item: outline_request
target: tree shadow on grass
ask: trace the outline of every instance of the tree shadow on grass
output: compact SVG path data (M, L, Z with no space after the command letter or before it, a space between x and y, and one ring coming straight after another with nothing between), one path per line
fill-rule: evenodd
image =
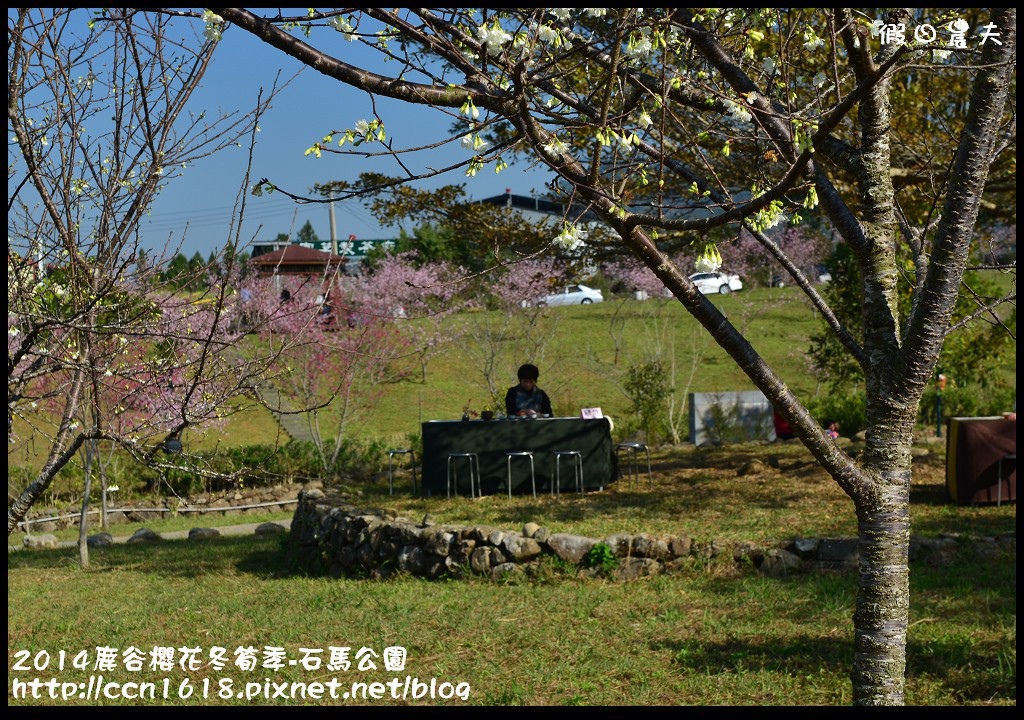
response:
M849 698L849 675L853 661L854 649L851 639L809 636L795 637L766 637L758 640L738 639L693 644L674 642L651 644L653 651L669 651L679 671L689 675L707 675L722 683L729 674L735 674L739 683L743 675L761 672L798 678L821 676L845 683ZM945 640L922 642L909 639L907 645L906 681L908 694L912 693L915 684L920 684L931 695L936 693L935 687L939 686L963 703L1003 704L1016 701L1016 675L1007 668L1004 648L980 647L967 636Z
M294 556L290 550L288 534L262 536L251 535L212 538L201 540L163 540L146 543L120 544L91 548L89 573L129 571L168 577L193 578L217 574L221 575L244 574L273 578L308 575L293 562ZM8 569L40 569L80 565L77 547L46 550L19 551L8 555Z

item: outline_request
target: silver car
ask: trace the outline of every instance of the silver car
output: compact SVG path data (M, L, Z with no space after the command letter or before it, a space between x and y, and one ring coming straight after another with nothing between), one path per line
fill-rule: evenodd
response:
M604 301L601 290L578 284L567 286L558 292L533 300L532 304L536 306L561 306L581 304L585 305ZM524 305L528 304L524 300Z
M738 275L719 272L700 272L689 276L690 281L694 283L699 291L703 294L726 294L743 289L743 285Z

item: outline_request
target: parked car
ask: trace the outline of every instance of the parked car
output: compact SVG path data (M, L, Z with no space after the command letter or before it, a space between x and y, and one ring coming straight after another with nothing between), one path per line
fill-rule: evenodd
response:
M690 281L694 283L699 291L704 294L727 294L734 291L739 291L743 289L743 285L738 275L719 272L702 272L693 274L689 276Z
M786 281L784 276L779 274L771 275L770 283L770 287L777 288L782 288L786 287Z
M537 298L532 301L523 301L523 307L531 304L535 306L561 306L581 304L585 305L604 301L601 290L578 284L565 286L560 292Z

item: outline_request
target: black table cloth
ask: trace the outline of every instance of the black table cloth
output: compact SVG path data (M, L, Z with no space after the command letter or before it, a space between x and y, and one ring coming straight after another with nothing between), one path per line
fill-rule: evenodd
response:
M580 451L583 463L583 484L585 489L602 489L617 479L617 462L608 422L605 418L595 419L567 418L510 419L429 422L422 423L423 454L422 463L423 491L426 496L446 496L448 453L476 453L479 457L482 494L506 493L507 464L505 452L533 451L537 492L550 492L555 476L555 451ZM530 493L529 459L515 456L512 460L512 493ZM560 463L560 492L575 492L572 457L563 457ZM464 459L457 459L458 495L469 496L468 464Z

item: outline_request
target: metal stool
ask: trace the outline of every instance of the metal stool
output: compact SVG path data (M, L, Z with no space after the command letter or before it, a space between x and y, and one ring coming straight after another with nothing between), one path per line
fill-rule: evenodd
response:
M625 475L629 477L629 484L631 488L635 482L639 484L639 469L637 453L641 449L645 451L647 458L649 481L649 486L653 489L653 477L651 469L651 462L649 449L646 444L638 442L621 442L616 447L616 455L619 456L622 451L626 451L626 471ZM622 462L620 458L619 465L620 479L623 475Z
M571 457L573 462L574 479L576 489L582 496L583 492L583 465L581 452L577 451L554 451L555 463L555 470L554 483L551 488L551 494L560 495L560 461L562 457Z
M447 497L451 497L453 485L452 461L463 458L468 460L470 481L470 498L475 497L478 493L482 498L482 491L480 488L480 480L479 459L477 453L448 453L447 458ZM456 497L458 496L457 489L457 466L456 469L454 488ZM476 484L476 494L474 494L474 481Z
M1012 462L1015 467L1016 461L1016 456L1015 453L1003 455L998 463L997 507L1001 505L1003 470L1003 466L1004 462ZM1009 494L1009 475L1007 475L1008 487L1008 496Z
M506 480L509 500L512 496L511 458L515 457L528 457L530 461L531 481L532 490L534 499L537 496L536 489L533 454L533 451L521 451L517 452L506 452L507 470L507 482Z
M414 450L410 449L394 449L387 452L389 459L389 494L393 494L394 469L393 462L393 456L400 455L409 454L411 458L412 486L413 495L417 495L417 483L416 476L415 455Z

